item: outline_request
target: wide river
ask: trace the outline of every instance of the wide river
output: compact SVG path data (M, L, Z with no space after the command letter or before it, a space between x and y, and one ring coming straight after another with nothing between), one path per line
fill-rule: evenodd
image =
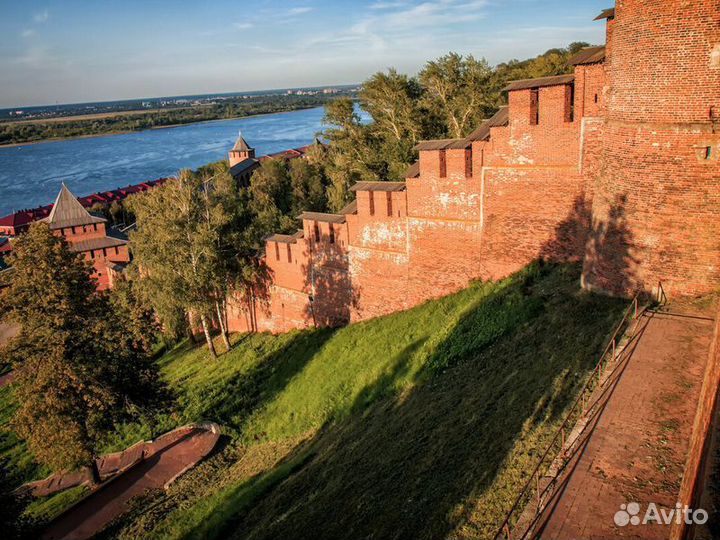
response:
M33 144L15 147L0 147L0 217L20 209L52 203L63 181L78 197L171 175L184 168L196 168L204 164L225 158L241 129L245 139L255 147L258 156L310 144L322 127L323 107L311 109L231 120L216 121L124 134Z

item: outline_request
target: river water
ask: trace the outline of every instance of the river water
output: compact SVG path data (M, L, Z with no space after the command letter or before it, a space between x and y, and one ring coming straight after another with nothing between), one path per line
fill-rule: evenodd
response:
M105 136L0 148L0 216L25 208L30 208L51 203L59 190L61 182L65 182L75 195L81 196L175 174L182 168L196 168L204 164L225 158L240 129L248 143L255 147L258 156L310 144L322 127L323 107L312 109L232 120L217 121L118 135Z

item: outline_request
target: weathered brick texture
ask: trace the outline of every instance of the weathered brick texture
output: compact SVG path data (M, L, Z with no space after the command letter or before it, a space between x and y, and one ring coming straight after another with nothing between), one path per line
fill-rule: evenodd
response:
M618 0L606 60L608 95L599 167L594 189L593 232L588 243L584 272L586 286L625 295L636 289L654 289L660 280L670 294L699 294L716 288L720 282L720 123L712 124L711 114L720 108L720 69L712 65L712 52L720 40L720 0L680 0L659 2L646 0Z
M701 294L720 286L720 0L618 0L615 17L608 20L605 58L576 65L574 82L562 78L509 91L508 121L488 125L487 133L477 140L437 141L419 151L419 177L407 179L404 189L387 189L372 183L356 189L357 209L343 216L320 217L320 222L304 219L302 233L268 240L265 259L271 280L249 299L231 301L231 329L280 331L313 325L331 326L387 314L460 289L473 279L499 279L537 259L583 261L583 285L615 294L629 294L639 289L652 290L660 280L669 294Z

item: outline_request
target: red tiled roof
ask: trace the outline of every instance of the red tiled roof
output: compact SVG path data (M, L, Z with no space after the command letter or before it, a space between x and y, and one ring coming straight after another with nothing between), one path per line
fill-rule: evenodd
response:
M39 218L35 218L32 210L30 211L23 211L8 215L0 218L0 226L11 227L16 227L25 225L34 221Z
M99 202L121 201L127 196L132 194L146 191L151 188L164 184L170 178L162 178L154 180L148 181L136 185L132 185L114 190L97 193L83 197L78 198L83 207L88 208ZM16 228L26 226L30 223L48 217L52 211L53 205L47 205L38 208L22 210L0 218L0 227L12 227Z
M569 84L573 83L575 78L574 74L564 74L566 75L551 76L529 79L510 81L505 88L501 89L504 91L512 91L532 89L550 86Z
M604 61L606 56L606 46L595 46L593 47L587 47L582 49L568 60L568 65L578 65L598 63Z
M304 156L307 152L311 145L307 145L305 146L274 153L262 156L258 159L262 162L271 159L292 159Z

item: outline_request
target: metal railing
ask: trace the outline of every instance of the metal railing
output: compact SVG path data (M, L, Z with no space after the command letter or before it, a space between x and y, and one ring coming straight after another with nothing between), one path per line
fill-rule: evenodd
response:
M566 454L566 444L568 431L573 429L576 422L582 418L594 407L597 402L589 406L587 398L602 384L602 376L606 366L618 359L618 342L627 324L637 320L642 313L639 306L640 292L634 296L624 313L622 319L616 327L599 360L588 379L569 410L524 486L496 533L494 539L503 538L509 539L511 534L511 523L518 512L522 513L527 505L531 500L531 490L535 491L536 505L535 518L539 517L544 509L542 503L547 493L554 485L553 480L543 489L541 489L541 471L546 463L550 467L557 459L562 458L563 463L557 470L562 471L572 457ZM664 302L667 297L659 283L657 301ZM526 528L518 538L525 538L537 520L533 519L532 523ZM559 450L552 460L547 460L559 443ZM575 437L574 441L578 441L589 421Z

